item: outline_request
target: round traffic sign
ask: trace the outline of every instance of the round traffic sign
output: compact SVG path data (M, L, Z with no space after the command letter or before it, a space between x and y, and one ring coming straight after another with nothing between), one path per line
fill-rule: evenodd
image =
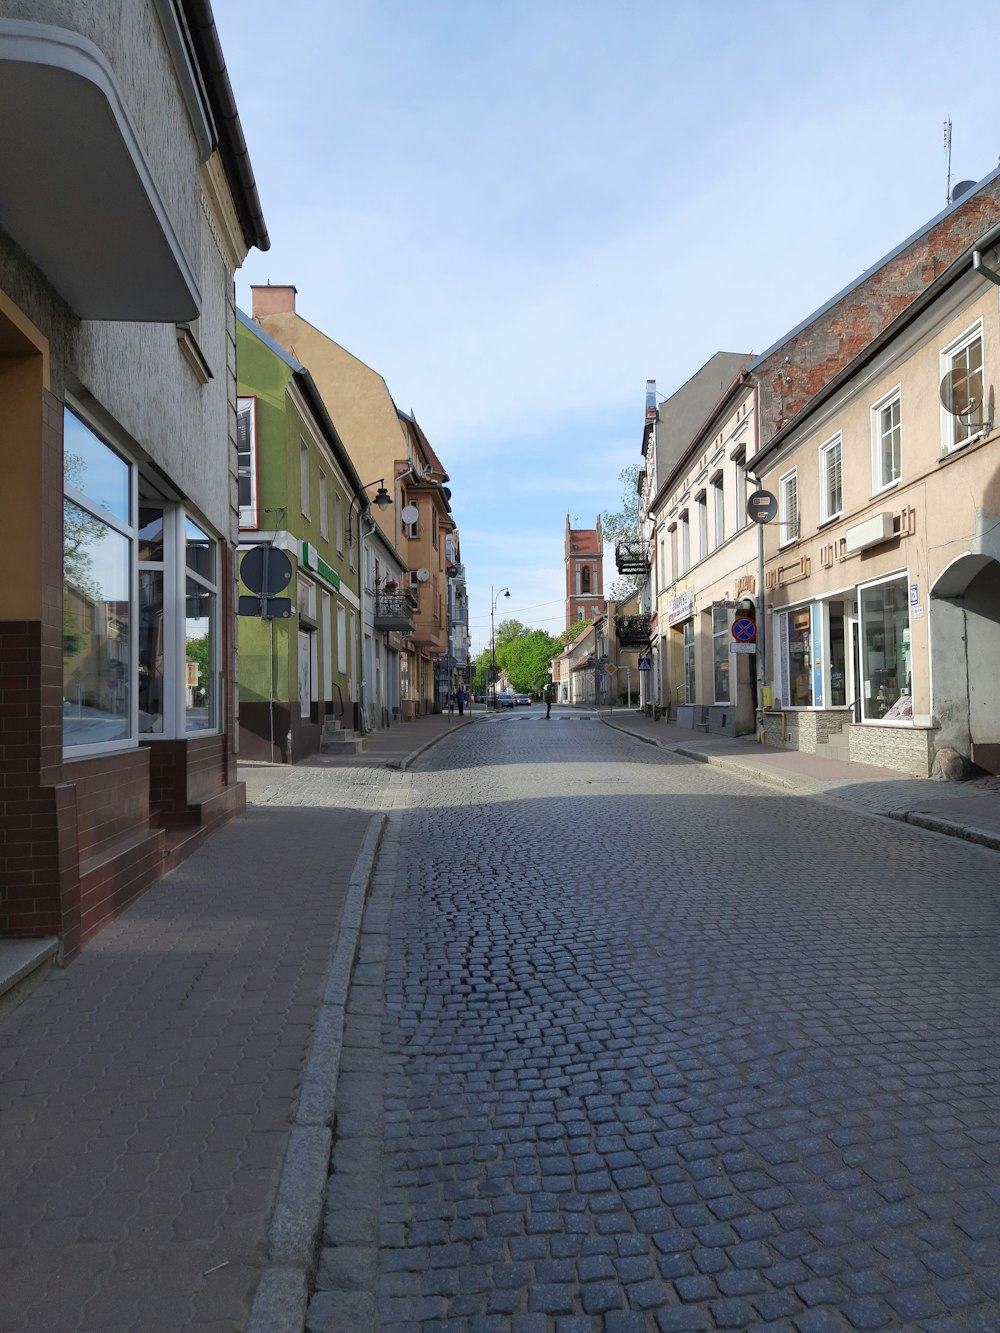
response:
M776 517L778 508L777 498L771 493L762 489L758 489L750 494L747 500L747 514L749 519L759 524L765 524L770 522Z
M293 572L292 562L286 552L279 548L265 545L256 545L243 555L240 566L240 576L245 586L255 593L270 597L280 593L290 582Z
M739 642L751 643L756 641L756 621L748 617L738 617L732 622L731 631L733 639Z

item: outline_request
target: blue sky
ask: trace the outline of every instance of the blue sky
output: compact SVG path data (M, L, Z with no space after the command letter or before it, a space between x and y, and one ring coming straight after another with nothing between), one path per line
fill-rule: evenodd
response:
M952 180L984 178L998 163L1000 127L979 53L989 26L972 10L950 12L935 3L785 3L690 5L667 0L301 0L284 7L261 0L214 0L213 7L272 243L269 253L253 252L237 278L238 302L250 310L250 283L294 283L300 314L383 374L399 407L414 411L449 472L469 585L473 648L489 642L491 588L511 587L497 612L557 633L563 626L563 541L566 513L583 528L620 503L619 470L639 458L647 376L667 397L717 350L762 351L946 206L943 121L953 122Z

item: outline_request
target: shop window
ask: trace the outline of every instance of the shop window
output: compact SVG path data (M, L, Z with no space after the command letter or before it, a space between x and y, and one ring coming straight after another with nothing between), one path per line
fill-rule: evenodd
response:
M694 618L684 621L683 628L684 703L691 704L696 701L696 672Z
M877 493L896 483L901 475L901 393L896 389L889 398L881 401L872 410L873 493Z
M863 691L863 716L865 720L902 720L912 715L910 704L910 631L907 581L905 574L892 579L859 588Z
M942 378L948 382L941 389L952 410L943 410L943 450L948 453L968 443L981 433L985 422L982 327L980 322L942 353L941 362Z
M849 626L845 603L839 600L830 601L828 609L830 680L830 703L832 707L846 707L849 702L847 697L848 679Z
M838 434L820 448L819 455L820 479L820 520L825 522L839 516L843 509L842 437Z
M813 706L812 636L811 611L808 606L779 616L779 641L778 648L781 683L781 697L786 706L793 708Z
M252 397L237 397L237 447L239 522L240 529L255 529L259 527L257 490L258 486L257 468L256 399Z
M217 620L219 543L175 506L138 496L155 490L137 470L67 408L64 429L63 744L68 752L81 753L133 743L139 736L172 736L219 727Z
M712 611L714 701L718 703L731 703L730 686L730 656L731 636L728 612L725 607L713 606Z
M133 523L135 474L132 465L95 435L80 419L67 410L64 416L63 619L63 742L66 747L102 748L127 742L134 738L132 630L134 535Z
M216 542L189 518L184 519L185 565L185 731L215 730L218 726L217 643L218 547Z

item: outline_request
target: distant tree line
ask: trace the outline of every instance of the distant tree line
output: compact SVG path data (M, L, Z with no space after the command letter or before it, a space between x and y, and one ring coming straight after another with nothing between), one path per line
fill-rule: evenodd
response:
M551 677L551 661L587 627L588 622L581 621L554 637L544 630L530 628L516 620L505 620L497 627L495 651L496 672L505 671L514 690L521 693L538 694ZM491 671L493 656L489 648L475 658L473 688L476 693L485 692L491 688Z

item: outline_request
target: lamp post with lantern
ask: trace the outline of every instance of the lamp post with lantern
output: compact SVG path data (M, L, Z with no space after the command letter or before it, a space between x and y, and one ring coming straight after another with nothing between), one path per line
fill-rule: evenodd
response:
M497 602L502 595L509 600L511 594L509 588L502 588L495 592L491 585L491 667L492 689L492 700L493 710L497 711L497 705L495 639L495 613Z

